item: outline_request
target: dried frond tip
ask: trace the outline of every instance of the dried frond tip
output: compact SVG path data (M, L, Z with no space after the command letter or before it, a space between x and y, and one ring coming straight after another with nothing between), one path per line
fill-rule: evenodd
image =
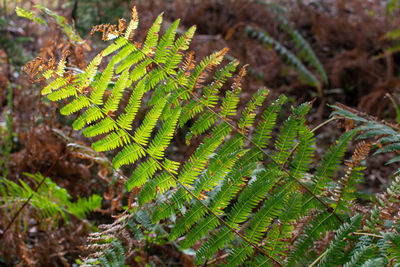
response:
M130 40L134 34L135 30L138 26L138 20L139 22L138 14L136 8L136 6L135 5L132 9L132 19L129 23L126 29L125 35L124 38L128 40Z

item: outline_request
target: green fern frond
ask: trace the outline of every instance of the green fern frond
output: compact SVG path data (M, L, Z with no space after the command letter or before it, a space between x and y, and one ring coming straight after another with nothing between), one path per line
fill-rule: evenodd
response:
M291 149L293 149L295 145L295 139L297 135L298 127L298 121L294 116L290 116L284 123L276 140L274 146L277 150L272 157L275 163L282 165L286 163L291 153Z
M328 150L323 156L320 163L316 168L313 178L312 192L315 194L320 194L325 187L330 183L336 171L338 170L347 148L349 143L354 137L358 133L355 129L342 135L336 142L336 144L330 146Z
M285 61L291 66L298 71L301 78L305 83L317 88L319 94L322 94L320 82L318 80L307 68L299 59L298 57L285 47L281 45L281 44L266 33L258 30L256 30L249 26L247 26L245 31L250 37L256 38L262 42L267 44L273 48L283 59Z
M88 65L83 73L79 75L78 80L78 90L82 91L85 88L89 86L92 82L97 72L97 70L103 58L103 56L102 52L96 56Z
M240 85L241 76L245 74L239 74L239 75L235 82L232 86L232 90L227 91L222 103L221 106L220 116L223 118L227 118L236 114L237 110L237 106L239 102L239 98L241 90L241 83Z
M113 161L113 165L115 169L117 169L124 165L129 165L127 164L135 163L137 160L146 155L144 149L140 146L134 143L125 146L122 151L121 151L114 157Z
M66 189L60 187L48 177L44 177L40 174L34 174L25 173L25 176L28 177L34 186L30 186L21 179L18 184L4 178L0 179L0 193L1 197L0 202L4 208L5 204L8 209L7 214L14 214L29 198L29 203L35 210L39 219L39 223L43 225L48 224L48 219L51 219L56 225L61 218L67 223L69 219L69 215L73 215L79 218L82 218L90 212L98 208L100 208L102 199L99 195L92 195L87 199L78 197L77 202L72 202L69 194ZM21 219L21 222L27 221ZM19 216L24 216L23 213Z
M166 122L164 123L162 127L149 145L147 153L154 158L158 160L162 159L164 155L164 152L170 143L177 125L178 120L180 115L181 109L182 108L178 107L173 110L172 111L170 116Z
M63 87L68 83L67 80L61 77L59 77L47 85L42 89L41 94L44 95L50 94L50 93ZM62 98L58 98L53 101L57 101L61 99Z
M314 240L317 240L321 238L321 235L329 231L331 231L339 227L340 223L336 218L334 218L333 214L329 212L321 212L314 217L314 218L306 227L303 232L300 236L296 241L294 245L294 249L289 253L288 258L286 265L289 266L296 266L297 263L305 260L305 254L307 254L307 250L313 245Z
M113 240L111 243L111 248L105 251L104 253L98 260L101 265L101 266L108 267L124 267L129 265L125 265L125 260L124 253L125 255L125 250L122 245L118 240Z
M125 109L125 113L122 114L118 117L117 122L120 127L124 129L131 130L131 126L133 122L140 107L140 105L145 89L145 81L141 80L136 86L129 100L129 102Z
M160 30L161 24L163 19L162 16L162 12L156 19L153 24L150 28L146 36L146 38L143 45L143 49L142 52L147 55L150 55L154 53L157 45L159 36L158 34Z
M241 131L246 132L246 130L252 126L254 122L256 114L256 109L261 106L267 96L269 92L266 88L262 88L255 94L254 94L252 98L248 103L245 109L242 113L242 114L238 123L238 127Z
M318 267L323 266L336 265L334 266L343 264L343 259L344 249L347 244L345 240L352 233L356 231L361 225L362 215L356 215L350 219L350 222L346 222L340 226L335 236L335 238L329 245L325 253L318 263Z
M190 128L190 132L187 133L185 139L188 144L193 136L198 136L202 134L211 128L217 120L217 118L215 114L211 112L207 111L206 110Z
M71 102L63 107L61 108L60 113L63 115L70 115L79 111L84 108L89 107L91 104L89 100L86 96L82 95L80 95Z
M174 45L167 55L167 58L164 65L166 73L175 74L175 70L178 66L182 59L182 52L186 51L187 50L196 30L195 26L190 27L185 33L176 40Z
M298 144L295 151L293 155L293 159L290 163L290 173L293 177L300 178L307 173L310 167L314 155L315 147L315 140L313 132L305 125L305 119L301 117L298 132L299 139Z
M115 122L115 121L108 117L105 118L96 124L90 126L84 129L82 133L87 137L92 137L103 134L108 133L116 129L117 129L117 125Z
M108 135L104 138L92 144L93 149L98 152L113 150L114 149L121 146L130 144L131 143L129 139L128 133L119 129L114 132Z
M125 184L127 191L131 191L134 187L141 186L155 174L157 170L160 170L161 166L153 159L151 158L139 164L137 168L134 171Z
M156 51L154 56L154 60L158 63L163 63L167 60L167 56L168 52L172 47L173 46L177 28L178 28L180 21L179 19L174 22L171 25L167 30L165 34L161 37L159 44L157 46Z
M98 106L93 106L89 108L73 122L73 126L74 130L79 130L83 128L87 125L97 120L104 118L104 114L103 114Z
M289 242L290 238L293 234L294 227L293 227L292 223L295 222L300 213L301 204L302 196L298 193L294 193L290 198L285 206L284 211L280 214L278 223L274 224L272 228L268 233L264 242L264 250L269 252L270 257L280 256L284 256L288 253ZM270 259L264 259L264 261L270 262Z
M108 64L107 66L102 73L102 74L99 80L95 82L95 86L96 90L93 90L90 96L91 101L95 104L98 105L103 105L103 100L104 94L107 88L113 77L114 69L115 65L115 61L111 60Z
M54 91L48 94L47 96L49 100L54 101L60 101L60 100L68 98L72 96L76 96L78 95L78 91L75 87L70 85L66 85L65 87L60 89L61 90Z
M235 61L232 61L224 67L218 70L213 78L213 82L209 85L204 88L202 97L201 98L201 103L196 100L192 100L187 104L184 107L181 118L179 123L181 127L186 124L187 121L193 118L204 110L204 107L214 108L218 102L219 99L218 94L220 89L228 78L232 77L232 73L236 68L239 62Z
M267 107L262 116L261 120L257 125L253 139L254 144L262 148L266 148L268 144L268 140L271 138L271 134L272 130L275 125L278 114L280 111L282 106L286 100L286 96L281 95L278 99Z
M350 259L351 260L347 262L342 266L347 267L353 267L360 266L368 260L373 256L374 256L373 249L370 245L366 245L358 246L357 247L358 243L355 248Z
M73 123L74 129L81 130L85 136L96 138L92 146L98 152L107 152L119 148L112 160L113 167L128 176L124 185L127 192L137 187L140 191L137 200L140 206L123 211L141 216L138 210L148 209L147 224L156 224L162 220L173 222L168 238L183 250L201 241L202 245L196 254L196 264L211 259L221 250L228 255L226 261L231 267L246 264L264 266L282 265L284 260L289 267L314 262L313 242L321 240L326 232L336 230L348 216L349 204L356 198L355 185L361 174L357 164L353 166L345 186L340 186L339 199L328 198L329 186L334 187L334 176L341 163L348 144L359 130L354 130L342 136L318 164L314 159L315 142L313 132L307 125L306 116L311 108L310 102L297 106L283 124L276 127L278 117L287 98L282 96L266 107L257 125L253 125L269 91L262 89L253 96L239 115L238 110L242 79L246 72L244 68L238 71L229 90L224 95L219 91L233 75L239 62L233 61L216 71L228 50L223 49L196 63L192 53L184 55L194 34L194 26L176 39L179 20L175 21L160 38L162 15L158 16L148 33L143 44L132 43L130 39L138 23L135 8L128 29L93 60L82 74L66 70L64 82L57 73L47 74L51 85L43 92L53 99L66 99L67 104L61 109L63 114L81 113ZM199 145L179 163L181 157L166 153L174 135L186 134L188 143L194 135ZM356 239L352 234L362 227L357 224L344 234L337 232L338 243L333 242L322 260L329 263L345 240ZM348 253L339 259L342 264L353 262L365 264L372 258L361 256L363 250L359 249L353 252ZM381 141L386 147L399 142L389 134L382 134ZM109 62L101 72L103 57L112 54ZM303 230L299 225L304 218L310 220ZM388 252L391 243L385 241L384 247ZM381 223L377 219L369 221L371 225ZM320 86L314 75L313 86ZM315 163L317 167L313 176L311 169ZM363 132L376 131L371 127ZM294 231L299 231L299 237L294 235ZM288 251L293 241L293 251ZM279 48L283 54L289 51ZM215 71L214 78L208 77ZM350 255L355 255L351 262ZM372 250L376 247L371 243Z
M114 86L111 92L111 94L105 104L103 108L103 113L107 114L107 113L116 111L118 109L120 101L122 98L124 90L131 85L131 81L129 79L129 73L127 70L123 72Z
M167 97L162 99L158 102L156 104L148 113L143 121L141 125L136 131L134 137L135 142L136 142L141 145L145 145L147 144L151 134L167 102Z
M192 185L195 178L199 175L206 165L206 163L211 155L224 140L231 130L229 126L225 123L224 123L214 128L213 132L213 137L205 139L203 144L201 145L184 165L182 170L178 177L179 181L184 185Z

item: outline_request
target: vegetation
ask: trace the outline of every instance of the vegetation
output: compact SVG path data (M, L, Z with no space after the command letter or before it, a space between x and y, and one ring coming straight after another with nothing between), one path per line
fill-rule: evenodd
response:
M46 177L63 158L55 156L46 174L26 174L31 180L14 182L7 178L9 170L3 171L0 190L3 213L9 215L0 237L5 238L14 227L14 232L25 233L30 226L29 218L36 218L38 222L54 227L74 219L80 220L94 210L106 214L105 202L109 200L110 220L88 228L89 235L80 258L74 258L81 266L101 265L108 266L140 265L144 260L141 250L149 252L150 247L171 246L187 257L195 256L194 265L261 266L396 266L400 264L400 182L399 169L392 172L389 186L381 193L366 193L362 190L369 159L378 154L385 154L388 164L396 164L400 159L398 155L400 127L339 103L332 105L332 115L313 127L309 122L315 100L298 104L290 103L291 97L284 94L270 98L271 91L262 87L245 100L243 96L246 68L224 48L199 60L189 48L196 31L195 25L181 32L179 19L167 25L163 24L163 14L158 15L141 42L134 39L139 31L139 14L133 6L130 22L120 19L116 25L105 24L94 26L90 34L101 32L103 41L111 42L87 63L82 51L91 49L63 17L39 5L40 15L18 7L17 14L41 25L48 25L45 18L53 21L64 38L55 43L58 55L45 51L26 65L25 70L32 80L41 83L40 92L49 100L45 105L67 117L64 122L82 135L93 143L90 148L60 130L52 130L67 142L70 151L96 167L96 177L107 182L105 187L85 198L77 197L75 202L68 192ZM274 39L249 27L245 30L273 46L317 91L319 97L324 99L323 84L328 84L327 74L309 45L299 32L289 27L286 19L279 17L280 24L295 43L299 54L295 55ZM343 122L344 130L337 138L333 137L328 149L318 151L319 142L318 129L336 122ZM12 146L12 118L7 117L7 140L1 148L4 152L2 168L8 167ZM304 66L302 60L314 68L322 82ZM184 146L185 154L174 153L177 146ZM9 110L12 110L9 92Z

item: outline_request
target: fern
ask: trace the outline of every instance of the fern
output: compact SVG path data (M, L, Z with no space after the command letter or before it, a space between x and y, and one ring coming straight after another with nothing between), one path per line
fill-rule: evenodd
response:
M393 152L398 152L400 149L400 141L398 132L400 128L398 125L385 122L386 121L380 121L376 118L356 111L343 105L335 105L332 106L335 110L332 115L335 116L339 116L353 121L358 124L357 131L360 131L362 133L356 138L361 139L374 139L373 142L378 145L378 148L374 154L388 153ZM394 163L400 161L400 156L393 156L386 164ZM400 169L395 172L398 173Z
M283 60L299 72L301 79L307 84L316 88L319 95L322 96L322 89L320 83L317 78L302 62L294 53L289 50L284 46L283 46L276 40L270 36L265 32L258 30L253 29L251 26L247 26L245 30L250 37L255 38L262 42L267 44L275 50L281 56Z
M351 217L350 205L356 200L355 185L361 180L360 163L368 155L362 148L357 149L345 177L336 177L349 143L358 131L354 130L344 134L323 156L319 162L314 158L315 144L314 132L307 124L306 117L311 108L310 102L292 108L289 115L281 111L287 99L283 95L268 105L265 101L268 91L264 87L255 93L242 111L239 107L241 83L246 71L243 67L234 75L238 62L233 61L220 68L228 49L216 52L196 63L191 52L184 56L196 29L192 28L176 38L179 21L175 22L161 35L162 15L158 16L148 33L143 44L130 42L138 23L136 9L132 10L132 20L124 32L119 32L114 41L94 58L85 70L79 73L67 71L68 80L55 73L44 72L49 83L43 93L55 101L66 99L67 104L61 109L63 114L75 114L74 129L81 130L83 134L96 140L91 146L98 152L109 152L118 149L113 155L112 166L129 176L125 183L126 191L138 190L137 203L144 208L152 204L152 212L146 216L146 224L153 224L173 218L168 238L172 243L177 239L182 250L201 242L195 258L197 265L210 260L221 250L227 254L226 261L230 266L250 265L259 266L311 264L317 256L313 251L313 243L321 240L327 231L337 231L336 235L318 261L322 264L336 261L340 264L361 262L371 264L382 260L372 247L378 247L378 241L388 248L382 253L396 256L397 251L389 247L397 242L397 236L386 235L364 249L349 241L361 227L360 216ZM131 217L140 215L143 210L125 209L113 224L103 227L101 231L92 235L92 243L103 257L94 257L94 264L101 258L104 264L115 262L123 263L123 248L115 242L126 228ZM187 158L179 162L168 151L174 136L185 134L187 143L197 144ZM296 66L302 68L315 86L320 83L293 54ZM303 229L297 226L305 217L310 221ZM378 225L375 213L369 224ZM354 253L344 253L343 248L348 246ZM228 89L222 96L220 90L225 84ZM102 71L102 61L109 62ZM385 138L382 142L396 142ZM361 123L369 120L360 118Z
M29 200L29 205L34 208L39 219L40 225L46 225L49 221L45 219L53 219L53 223L57 224L61 218L62 219L67 222L69 215L73 215L79 218L82 218L90 212L97 208L100 208L102 199L99 195L91 195L88 199L80 198L75 202L71 202L71 197L65 189L60 187L49 178L44 177L40 174L32 175L34 174L25 173L25 174L35 186L30 186L22 180L19 181L19 184L3 178L0 181L1 206L3 207L4 214L19 215L15 213L21 208L23 204ZM24 215L23 211L18 218L23 224L27 221L23 218L28 216L28 214Z

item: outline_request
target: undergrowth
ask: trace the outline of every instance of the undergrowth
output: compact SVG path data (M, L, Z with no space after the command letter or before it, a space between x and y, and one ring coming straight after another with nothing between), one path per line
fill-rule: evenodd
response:
M321 125L312 130L306 122L313 102L308 102L291 107L288 116L285 111L287 98L283 95L272 101L266 100L269 92L265 87L258 90L246 104L244 110L238 110L245 68L238 68L239 61L234 60L225 64L224 58L228 51L223 49L197 61L193 52L188 52L195 26L177 37L179 20L172 23L164 33L160 34L163 18L161 13L150 28L143 42L132 41L138 26L138 14L133 7L131 22L120 20L118 25L97 25L91 32L101 31L104 41L113 41L83 69L69 67L68 52L63 53L57 64L46 64L43 59L35 59L27 66L41 66L41 71L31 72L48 82L41 92L50 100L65 103L59 112L66 116L73 116L73 128L92 140L94 150L111 155L113 166L126 192L130 192L127 204L113 223L99 226L99 231L91 234L87 248L94 252L79 262L83 265L101 264L107 266L119 266L124 264L124 257L133 254L134 235L146 235L145 229L161 228L169 241L188 253L196 253L196 264L218 264L258 266L394 266L400 264L399 177L395 175L385 194L375 196L369 210L363 209L359 204L358 186L363 182L365 162L370 156L370 150L383 145L378 152L398 152L398 126L379 122L363 115L338 107L332 118L322 124L343 118L362 125L350 128L334 142L318 161L315 157L316 147L315 132ZM197 144L187 157L181 160L169 150L174 139L184 137L189 148ZM347 155L349 145L356 136L363 139L381 135L379 140L357 141L352 155L349 159ZM30 12L19 10L21 15L32 18ZM138 117L139 110L145 110L144 116Z

